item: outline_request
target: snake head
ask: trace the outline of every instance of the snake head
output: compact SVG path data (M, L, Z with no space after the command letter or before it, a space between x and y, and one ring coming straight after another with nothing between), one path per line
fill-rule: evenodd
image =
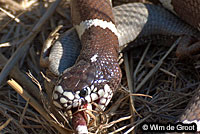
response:
M110 87L106 82L108 81L99 75L98 70L95 66L83 60L81 60L74 66L65 70L62 75L58 82L58 83L53 92L53 104L60 109L71 110L73 111L81 108L85 105L91 104L93 102L97 103L99 107L98 110L100 107L103 111L110 101L112 97L113 93ZM92 108L98 109L97 108L93 106Z

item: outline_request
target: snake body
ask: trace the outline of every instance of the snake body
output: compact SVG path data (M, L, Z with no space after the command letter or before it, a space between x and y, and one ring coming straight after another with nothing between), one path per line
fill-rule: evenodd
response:
M62 73L62 74L53 92L53 103L59 108L67 110L77 108L89 103L96 102L103 111L110 101L121 80L121 71L117 61L118 52L125 48L127 43L151 35L170 35L177 36L188 35L199 39L200 35L199 31L191 26L185 23L174 15L161 7L149 4L135 3L118 6L113 8L113 15L112 13L112 9L108 0L72 0L72 19L78 33L77 36L75 29L68 31L67 36L63 36L59 41L55 43L50 54L50 70L58 74ZM197 28L199 27L199 1L195 0L188 1L186 0L166 0L164 4L166 6L171 10L186 20L192 25ZM188 108L181 117L179 121L186 122L194 121L198 126L198 130L199 132L200 120L200 92L193 99ZM68 48L67 44L77 44L73 46L75 52L74 57L66 57L62 55L72 50L66 49ZM189 7L195 10L184 10L184 13L179 10L184 7ZM188 21L192 16L198 16L196 20ZM60 58L55 65L53 61L55 57ZM60 47L64 48L58 54L58 49L60 51ZM82 44L82 48L80 52L80 42ZM70 61L71 63L67 65L64 63ZM195 109L198 114L194 114ZM194 15L187 15L190 13ZM74 66L71 65L75 62Z

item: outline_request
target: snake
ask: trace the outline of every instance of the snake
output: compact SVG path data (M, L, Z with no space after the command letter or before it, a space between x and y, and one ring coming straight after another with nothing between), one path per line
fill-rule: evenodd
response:
M109 103L117 89L121 81L122 74L118 62L118 53L129 47L127 44L138 39L154 35L177 36L181 36L186 35L195 38L199 40L200 19L200 1L196 0L160 0L163 6L169 9L170 11L160 6L142 3L131 3L118 6L112 8L111 4L109 0L71 0L71 14L74 27L63 35L52 47L49 57L49 70L60 77L59 78L56 85L53 90L52 99L54 105L59 109L76 111L77 109L82 108L99 110L99 108L103 111ZM198 93L194 96L184 112L178 120L184 123L189 123L193 122L197 124L197 130L200 131L200 91L196 91ZM78 114L74 119L81 122L76 126L74 127L78 133L88 133L87 126L84 120L80 121L82 115ZM94 101L98 106L98 107L90 106ZM198 50L198 47L191 52Z

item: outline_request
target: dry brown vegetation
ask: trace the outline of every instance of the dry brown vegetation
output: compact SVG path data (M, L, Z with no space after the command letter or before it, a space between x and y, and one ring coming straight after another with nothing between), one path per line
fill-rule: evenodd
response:
M39 59L42 46L50 33L59 25L63 25L62 32L72 27L69 12L69 4L68 0L62 2L57 6L55 0L0 0L0 69L1 71L0 80L4 79L0 86L0 134L46 134L69 133L71 131L67 121L59 116L64 114L54 115L58 111L51 111L48 97L44 87L44 81L45 69L40 67L39 63ZM100 114L101 123L97 122L96 126L92 126L88 129L94 133L127 133L133 130L137 133L141 133L140 124L144 122L158 122L160 123L175 122L184 110L188 102L195 93L196 89L199 89L199 64L197 60L187 59L183 61L178 60L175 55L176 45L175 43L168 47L155 46L151 43L147 44L130 51L123 54L123 58L118 58L123 71L123 77L122 82L118 91L114 96L112 101L106 111ZM114 0L114 4L118 4L130 2L130 0ZM52 5L51 10L47 10ZM57 7L56 11L53 7Z

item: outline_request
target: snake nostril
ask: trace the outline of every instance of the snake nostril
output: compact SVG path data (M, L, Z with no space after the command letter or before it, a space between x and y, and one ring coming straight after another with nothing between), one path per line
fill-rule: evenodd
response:
M86 90L85 88L81 90L79 94L81 98L82 97L85 97L87 94L88 93L87 88Z

